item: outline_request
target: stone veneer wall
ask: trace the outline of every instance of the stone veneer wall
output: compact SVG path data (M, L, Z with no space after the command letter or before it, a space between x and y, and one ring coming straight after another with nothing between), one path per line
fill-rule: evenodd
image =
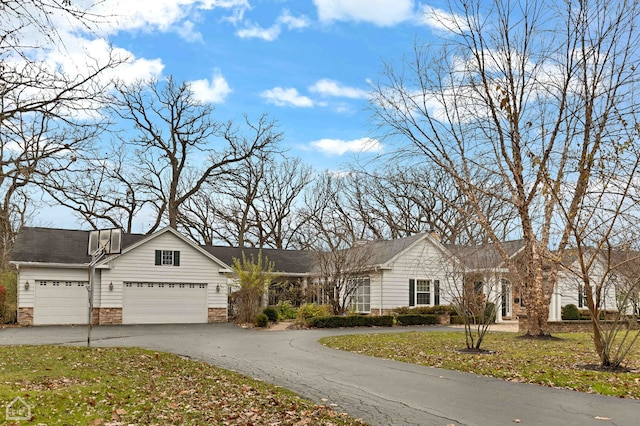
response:
M18 308L17 315L17 323L21 325L33 325L33 314L34 308L32 307L20 307L22 308Z
M208 308L208 323L222 322L226 322L228 321L227 314L227 309L225 308Z
M122 324L122 308L94 308L93 317L93 323L96 324L105 325Z

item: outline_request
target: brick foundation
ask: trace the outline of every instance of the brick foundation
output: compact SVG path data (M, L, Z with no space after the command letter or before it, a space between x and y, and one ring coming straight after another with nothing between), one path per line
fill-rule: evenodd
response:
M222 322L226 322L228 321L227 314L227 309L225 308L208 308L208 323Z
M21 307L23 308L18 308L17 313L17 323L21 325L33 325L33 316L34 308L30 307L30 308Z
M122 308L94 308L93 315L93 323L96 324L105 325L122 324Z
M566 320L564 321L552 321L548 322L550 333L587 332L588 333L593 332L593 326L591 320ZM527 332L527 317L519 317L519 332L523 333ZM621 321L622 328L626 328L637 329L638 324ZM609 321L603 321L603 324L611 323Z

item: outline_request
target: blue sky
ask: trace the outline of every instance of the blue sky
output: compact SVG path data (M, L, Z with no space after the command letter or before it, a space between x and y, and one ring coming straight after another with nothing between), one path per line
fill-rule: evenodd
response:
M116 69L114 77L129 82L140 79L173 77L178 81L188 81L200 101L214 104L218 120L242 120L245 113L255 121L264 113L277 122L284 136L283 146L290 157L299 157L317 171L340 171L355 157L366 160L388 149L378 136L368 110L368 93L377 79L385 61L395 61L411 51L416 40L426 42L439 30L438 19L446 20L448 15L440 9L445 2L420 2L408 0L74 0L71 6L81 8L93 5L90 10L97 15L90 32L66 19L52 18L64 43L63 49L38 51L43 60L70 73L82 71L82 65L95 60L106 62L110 48L129 61ZM49 226L74 227L75 219L55 208L40 210L34 221ZM36 44L38 35L26 34Z
M338 169L355 155L373 155L384 150L367 111L367 94L380 72L384 61L396 60L411 50L415 39L426 41L434 29L432 16L439 5L400 0L105 0L95 11L114 15L97 31L102 40L130 56L132 63L118 72L126 79L173 76L178 80L191 81L194 92L201 100L215 105L217 116L223 119L241 119L244 113L255 119L265 112L279 123L289 155L300 157L318 170ZM100 55L99 51L91 49L93 55Z

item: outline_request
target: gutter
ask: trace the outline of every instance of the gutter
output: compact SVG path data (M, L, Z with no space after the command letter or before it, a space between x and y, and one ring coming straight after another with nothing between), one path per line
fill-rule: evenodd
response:
M10 261L10 263L15 265L18 269L21 267L44 268L57 268L80 269L86 269L89 265L88 263L84 264L77 264L54 262L30 262L14 261ZM104 269L110 269L109 265L100 265L99 268Z

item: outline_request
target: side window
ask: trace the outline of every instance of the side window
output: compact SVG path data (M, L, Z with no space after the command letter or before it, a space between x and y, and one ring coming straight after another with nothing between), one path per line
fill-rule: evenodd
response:
M155 250L155 265L162 266L170 265L175 266L180 266L180 251L162 250Z
M431 284L430 280L416 280L416 300L418 305L429 305L431 301Z

